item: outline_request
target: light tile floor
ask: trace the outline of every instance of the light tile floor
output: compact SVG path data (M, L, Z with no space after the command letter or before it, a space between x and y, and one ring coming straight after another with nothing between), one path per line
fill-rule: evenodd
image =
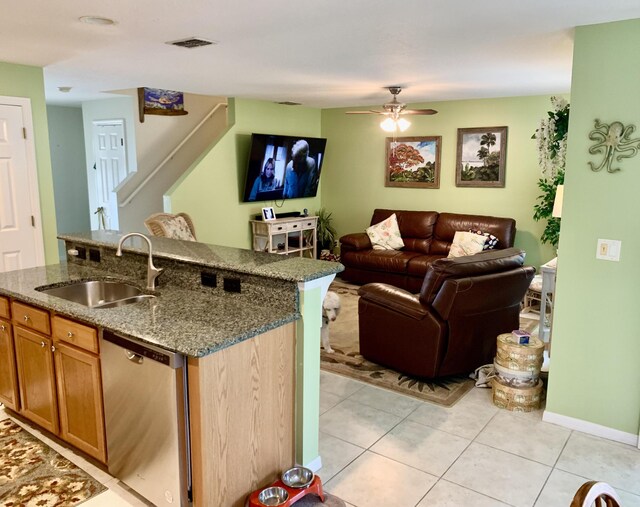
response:
M610 483L619 492L623 507L640 507L640 449L590 436L542 421L542 410L525 414L508 412L493 406L489 389L474 389L450 409L383 390L329 372L321 372L320 429L320 449L323 467L319 472L327 491L345 500L349 507L501 507L568 507L578 487L588 480L602 480Z
M320 427L320 445L323 467L319 472L327 491L345 500L348 507L568 507L576 490L586 480L603 480L615 487L621 497L623 507L640 507L640 449L579 433L541 421L542 411L526 414L518 414L500 410L492 404L490 390L474 389L453 407L446 408L380 389L327 372L321 372ZM69 450L60 446L35 430L24 427L108 487L107 491L84 503L82 507L136 507L148 505L117 480ZM4 410L0 409L0 420L6 417Z

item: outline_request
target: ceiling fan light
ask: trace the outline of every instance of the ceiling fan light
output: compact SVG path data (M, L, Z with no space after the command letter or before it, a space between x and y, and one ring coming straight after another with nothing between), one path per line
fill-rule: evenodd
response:
M412 123L407 120L403 118L399 118L396 123L400 131L403 132L407 130L410 126L411 124Z
M397 129L396 122L391 118L387 118L381 122L380 126L384 131L389 132L393 132Z

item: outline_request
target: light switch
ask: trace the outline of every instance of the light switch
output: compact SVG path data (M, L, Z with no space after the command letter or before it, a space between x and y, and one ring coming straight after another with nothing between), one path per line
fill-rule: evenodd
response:
M617 240L605 239L598 239L597 245L596 258L599 259L611 261L620 261L621 241Z

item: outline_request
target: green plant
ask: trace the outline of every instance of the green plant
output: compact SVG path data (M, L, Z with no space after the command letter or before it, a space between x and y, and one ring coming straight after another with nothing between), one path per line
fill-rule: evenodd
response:
M540 178L538 181L538 186L543 193L537 198L538 202L534 205L534 220L538 221L543 220L548 220L541 238L542 243L548 243L557 248L559 240L560 224L561 219L552 216L553 207L556 194L557 186L564 183L564 170L559 170L553 178L548 179Z
M332 213L327 211L325 208L320 208L316 213L318 217L317 222L317 239L319 247L318 251L325 249L332 252L335 244L337 233L332 224Z
M547 117L542 119L539 127L531 137L537 141L540 168L542 175L537 184L542 192L534 206L534 213L533 217L535 221L546 220L547 222L541 238L542 243L548 243L557 248L559 239L560 219L552 216L554 202L558 185L564 184L564 170L566 157L567 139L570 106L564 99L553 96L551 100L554 110L547 113Z

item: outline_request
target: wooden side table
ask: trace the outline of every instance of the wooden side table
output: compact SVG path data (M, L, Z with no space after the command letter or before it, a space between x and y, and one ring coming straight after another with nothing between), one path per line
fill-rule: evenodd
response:
M253 250L261 251L283 255L296 254L302 257L306 255L314 259L317 257L317 244L316 240L317 216L309 216L305 217L298 217L278 219L266 221L260 220L251 220L253 239Z

